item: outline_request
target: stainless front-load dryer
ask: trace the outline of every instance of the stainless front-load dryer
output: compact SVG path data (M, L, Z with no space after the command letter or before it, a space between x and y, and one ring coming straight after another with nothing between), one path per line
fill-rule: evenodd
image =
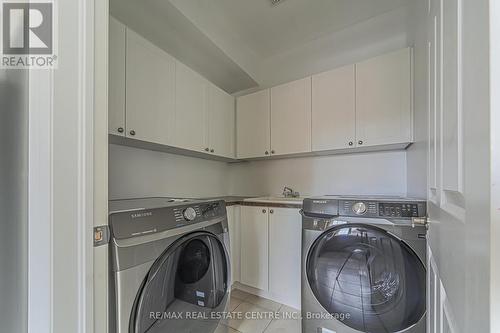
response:
M227 215L224 201L203 201L160 198L124 200L110 202L111 252L112 267L110 276L111 304L110 332L123 333L166 333L195 332L204 333L213 332L218 325L220 315L227 309L230 281L229 242L227 228Z
M414 333L425 333L426 295L426 226L414 222L425 216L426 204L422 201L416 201L399 198L370 198L323 197L304 200L303 212L302 277L302 329L304 333L385 333L389 332Z

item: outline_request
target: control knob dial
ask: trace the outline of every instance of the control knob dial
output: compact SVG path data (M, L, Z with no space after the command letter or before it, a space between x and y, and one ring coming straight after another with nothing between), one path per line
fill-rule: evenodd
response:
M183 217L188 221L193 221L196 217L197 215L195 209L191 207L187 207L183 212Z
M365 203L361 202L355 202L352 207L352 211L357 215L362 215L366 212L367 208Z

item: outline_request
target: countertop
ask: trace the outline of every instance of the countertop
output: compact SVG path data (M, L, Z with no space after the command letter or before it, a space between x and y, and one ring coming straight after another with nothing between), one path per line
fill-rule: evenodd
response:
M223 200L226 202L226 206L233 206L237 205L246 206L274 207L279 208L302 208L302 203L299 199L295 199L296 203L290 202L284 198L280 197L275 197L271 196L263 197L239 196L223 196L221 197L206 198L212 200Z

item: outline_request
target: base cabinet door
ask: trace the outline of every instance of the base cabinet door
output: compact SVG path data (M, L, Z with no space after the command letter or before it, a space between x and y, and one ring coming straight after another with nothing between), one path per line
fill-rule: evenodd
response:
M277 301L295 308L300 309L301 290L300 286L301 282L300 278L301 274L301 233L302 227L299 209L287 208L269 208L269 286L270 292Z
M231 269L232 283L239 282L240 280L240 229L240 206L231 206L227 208L228 225L229 231L230 243L230 247Z
M269 252L268 233L268 209L265 207L257 207L243 206L241 209L241 274L240 282L246 285L263 290L268 290L269 285L268 276L268 256Z

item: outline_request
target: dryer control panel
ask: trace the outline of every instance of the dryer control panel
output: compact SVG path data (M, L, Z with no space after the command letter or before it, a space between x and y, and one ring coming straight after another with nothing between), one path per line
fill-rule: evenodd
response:
M401 218L424 217L426 216L426 208L425 202L404 202L382 201L358 200L339 200L339 215L344 216L354 216L378 218Z
M344 216L355 217L384 218L411 219L417 217L426 217L426 202L422 200L415 200L391 198L375 198L353 197L322 197L316 198L304 199L303 208L304 214L311 216L325 217Z

